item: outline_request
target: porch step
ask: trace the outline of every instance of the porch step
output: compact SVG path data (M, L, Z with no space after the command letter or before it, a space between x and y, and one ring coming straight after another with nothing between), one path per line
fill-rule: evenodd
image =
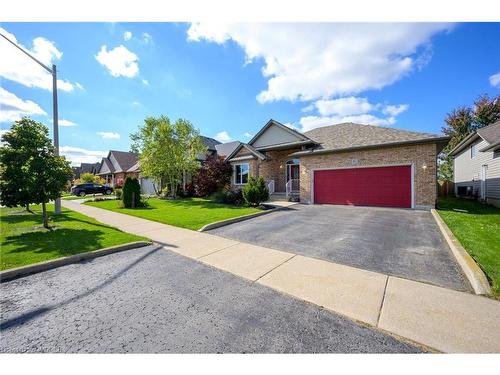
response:
M270 194L270 201L287 201L286 194L286 193L277 192Z

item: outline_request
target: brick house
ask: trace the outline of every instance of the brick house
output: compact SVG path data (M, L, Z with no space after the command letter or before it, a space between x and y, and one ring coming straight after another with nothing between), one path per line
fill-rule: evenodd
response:
M156 186L155 182L150 178L141 174L139 159L137 154L130 152L110 150L106 158L102 159L101 163L97 163L98 167L95 174L105 179L106 183L114 187L118 187L122 186L126 178L130 176L138 178L141 186L141 190L143 194L154 194L162 186ZM198 155L198 161L203 162L207 157L217 155L225 157L235 149L241 143L237 142L233 142L222 144L218 141L212 138L204 136L200 136L207 149L206 153L202 155ZM185 176L187 182L190 176Z
M271 119L247 144L241 143L226 158L233 166L232 186L236 188L241 187L248 181L249 176L263 176L273 196L286 198L295 195L304 203L313 204L341 204L429 209L435 206L437 195L437 157L450 138L434 134L416 132L377 126L345 123L322 127L303 133L285 126Z
M115 187L122 186L126 177L130 176L137 177L139 175L138 171L132 168L138 163L138 155L134 153L121 151L112 150L108 153L107 157L102 159L99 170L96 174L103 178L108 185Z

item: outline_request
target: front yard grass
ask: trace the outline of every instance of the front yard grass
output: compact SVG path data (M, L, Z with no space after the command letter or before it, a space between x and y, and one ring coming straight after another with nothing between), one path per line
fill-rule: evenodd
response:
M63 208L61 215L53 215L53 205L48 205L50 225L54 227L49 230L42 228L41 207L37 206L29 206L33 213L26 212L23 208L0 208L0 270L4 270L62 257L141 240L145 238L122 232L117 229L102 224L91 218L70 210Z
M438 212L453 233L467 251L475 260L483 270L489 279L492 285L492 291L493 297L500 299L500 209L474 201L452 197L444 197L439 199L438 208ZM462 212L454 211L453 209L467 210L467 212Z
M86 202L86 204L120 213L127 214L162 223L194 230L198 230L207 224L222 220L233 218L261 211L257 208L245 207L241 207L216 203L210 200L201 198L191 198L170 200L155 198L147 199L148 207L131 209L120 208L120 200L115 200L92 202Z

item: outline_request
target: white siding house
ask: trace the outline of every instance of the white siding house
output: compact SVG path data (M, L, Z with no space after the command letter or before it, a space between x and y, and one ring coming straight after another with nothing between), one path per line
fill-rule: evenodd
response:
M459 196L469 195L494 205L500 207L500 122L481 129L473 133L467 137L451 151L454 161L454 174L455 194Z

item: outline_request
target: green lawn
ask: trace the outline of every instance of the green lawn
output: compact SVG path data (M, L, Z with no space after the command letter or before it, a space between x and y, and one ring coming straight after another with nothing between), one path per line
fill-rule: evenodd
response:
M440 215L463 246L476 261L486 274L492 284L492 293L495 298L500 299L500 209L474 201L450 197L439 199L438 210ZM459 209L469 211L467 212L457 212L452 209Z
M145 208L140 208L130 209L120 208L120 201L116 200L93 202L86 202L86 204L109 210L171 225L194 230L198 230L207 224L226 219L237 217L261 211L256 208L235 206L215 203L207 199L197 198L193 198L170 200L165 200L157 198L152 198L147 201L149 206Z
M34 213L29 213L21 208L0 208L0 270L26 265L57 258L140 240L144 240L144 238L123 232L100 223L93 219L70 210L63 208L61 215L52 215L53 205L48 205L50 225L54 227L49 230L43 228L41 217L41 206L30 206Z

